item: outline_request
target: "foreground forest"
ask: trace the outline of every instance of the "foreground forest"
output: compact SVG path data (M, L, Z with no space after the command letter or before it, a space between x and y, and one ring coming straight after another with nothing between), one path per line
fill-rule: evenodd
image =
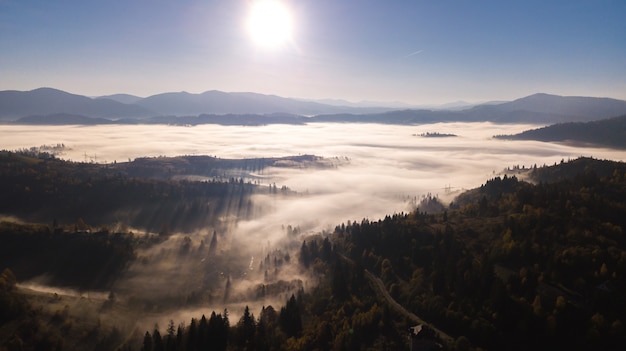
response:
M289 227L285 233L301 241L294 250L274 251L259 265L259 275L265 271L265 281L249 289L248 295L255 295L262 308L247 308L233 317L228 310L221 309L192 317L147 329L112 317L123 314L175 313L175 308L164 308L140 299L128 299L112 293L101 299L36 294L19 287L18 282L46 271L61 285L107 293L118 276L126 274L134 261L153 262L137 255L143 248L158 245L165 237L137 235L112 228L93 229L84 223L66 227L56 223L40 225L3 222L0 228L3 270L0 281L0 345L8 350L32 349L47 350L75 349L94 350L396 350L409 349L408 328L420 323L430 326L420 335L420 345L429 349L469 350L588 349L623 350L626 346L626 237L626 164L582 158L548 167L534 168L519 174L493 178L480 187L465 193L446 206L427 196L415 211L393 214L379 220L364 219L340 224L331 232L304 235ZM196 261L200 252L206 252L212 266L224 260L229 251L216 250L209 236L199 244L188 239L175 251L176 262ZM304 274L310 277L308 284L293 283L289 289L280 289L279 303L272 306L263 298L287 282L272 278L272 274ZM30 177L40 180L50 162L7 152L5 158L31 161L36 167L27 168ZM211 291L226 303L230 279L221 278L227 289L223 296ZM149 182L120 175L115 182ZM235 189L246 184L226 181L222 186ZM48 195L46 190L35 190L42 202ZM76 176L66 176L83 189ZM72 190L71 181L60 183ZM27 265L24 257L39 265ZM230 300L250 301L230 296ZM442 211L424 210L439 207ZM63 179L60 173L52 178Z

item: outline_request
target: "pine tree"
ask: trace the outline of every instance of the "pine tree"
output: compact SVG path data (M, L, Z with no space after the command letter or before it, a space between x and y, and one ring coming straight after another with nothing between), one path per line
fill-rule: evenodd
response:
M197 350L198 343L198 339L197 322L195 318L192 318L187 336L187 350Z
M209 247L209 254L213 254L216 252L217 246L217 235L216 231L214 231Z
M308 268L310 264L311 256L309 249L306 242L307 241L303 241L300 252L300 263L305 267L303 268Z
M231 283L230 276L228 276L227 281L225 287L223 301L226 302L228 301L230 293L231 287Z
M165 350L162 338L158 329L155 329L153 333L153 350L156 351L165 351Z
M256 323L254 317L254 315L250 313L248 305L246 306L243 315L240 320L237 326L238 331L237 342L240 349L249 350L253 350L255 346L254 340L255 342Z
M299 309L298 304L294 295L292 294L286 305L287 306L282 307L280 312L279 319L279 323L282 330L286 333L288 337L299 337L302 331L302 322Z
M141 349L143 351L152 351L153 349L153 339L149 332L147 330L146 333L144 337L143 345Z

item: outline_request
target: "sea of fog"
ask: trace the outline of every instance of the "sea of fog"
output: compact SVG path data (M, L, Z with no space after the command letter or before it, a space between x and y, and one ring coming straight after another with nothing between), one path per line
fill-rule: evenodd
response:
M240 224L240 228L258 232L269 223L298 225L305 231L331 228L347 220L378 219L388 214L410 210L407 199L418 199L427 194L437 195L447 202L461 191L479 186L508 167L544 165L582 156L625 161L626 152L612 149L584 147L531 141L508 141L492 139L492 135L511 134L538 127L534 125L479 123L443 123L409 126L405 125L316 123L308 125L233 126L203 125L193 127L153 125L57 126L24 126L4 125L0 127L0 148L10 150L62 143L67 147L60 158L78 161L105 163L128 161L138 157L150 156L206 155L228 158L276 157L309 154L330 158L339 157L343 162L336 169L269 169L257 175L262 184L284 185L294 190L308 195L288 200L272 200L273 211L265 217ZM456 134L456 137L422 137L418 135L429 132Z
M13 150L63 143L66 147L60 158L76 161L105 163L122 162L145 156L209 155L224 158L276 157L309 154L336 159L337 167L326 169L308 168L304 169L272 168L254 175L262 185L275 184L279 187L284 185L298 192L298 196L277 197L266 194L255 195L252 201L268 210L249 220L239 221L226 232L219 233L224 262L210 269L226 272L210 288L215 298L196 307L166 311L161 314L145 314L124 316L143 330L147 330L157 322L165 326L171 318L178 323L228 307L233 321L240 316L245 305L249 305L254 313L258 313L262 305L282 305L292 291L286 291L260 300L243 298L227 302L219 297L229 275L234 292L245 292L259 283L271 283L256 267L261 259L276 249L285 250L294 258L305 235L333 229L338 224L365 218L376 220L390 214L411 211L421 197L428 194L437 195L446 203L463 190L477 187L507 168L549 165L582 156L625 161L626 151L527 141L506 141L493 139L492 135L517 133L538 126L483 123L445 123L409 126L370 124L330 124L274 125L254 127L207 125L189 127L153 125L59 126L28 126L0 125L0 149ZM168 294L172 291L190 291L189 282L208 273L201 263L163 256L163 252L174 252L186 236L191 237L195 246L213 232L213 228L202 228L196 233L175 235L156 247L140 250L138 256L156 260L147 266L136 261L113 287L120 299L143 294L145 290L158 291ZM307 277L294 263L282 268L272 281L300 279L308 287L314 284L315 278ZM68 295L76 294L35 283L26 287L43 291L55 291ZM453 133L456 137L420 137L420 133ZM300 228L302 236L287 235L285 229L289 225ZM235 267L250 267L245 274L234 274Z

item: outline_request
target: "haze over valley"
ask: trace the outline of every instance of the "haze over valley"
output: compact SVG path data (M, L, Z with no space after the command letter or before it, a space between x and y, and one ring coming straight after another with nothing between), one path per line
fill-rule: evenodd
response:
M473 188L509 167L547 165L581 156L591 156L603 159L623 160L624 151L594 147L582 148L559 144L528 141L511 142L491 139L495 134L512 134L537 127L533 125L478 123L446 123L401 126L373 124L320 123L304 126L274 125L254 127L207 125L192 127L164 126L4 126L1 133L4 148L9 150L28 149L28 140L38 140L43 145L64 144L57 157L79 162L95 162L103 164L133 160L140 157L206 155L230 159L281 157L311 154L329 160L331 168L272 167L256 172L225 173L227 179L232 176L266 185L286 186L295 191L308 194L302 209L312 221L323 221L322 225L331 226L346 220L365 218L377 219L391 213L408 210L404 199L424 196L428 194L438 195L452 201L450 193ZM421 138L416 135L430 131L437 131L455 134L456 138ZM288 221L271 221L277 224L295 223L300 215L296 210ZM334 204L328 208L321 207L319 216L313 203ZM335 206L351 210L346 214L336 211ZM285 206L294 209L293 204Z
M64 205L69 199L52 200L67 210L58 211L54 202L26 202L18 208L5 203L5 214L18 221L49 222L54 216L55 224L66 230L85 228L92 230L132 231L139 242L127 266L121 261L115 270L91 264L98 280L79 280L60 271L45 270L42 261L25 270L24 260L14 261L12 269L30 278L19 286L38 291L53 291L64 296L86 296L84 292L65 292L61 286L90 292L91 300L114 291L116 304L133 304L133 311L121 312L117 309L101 312L101 319L122 318L126 330L150 329L154 323L166 326L171 319L176 324L226 308L234 320L242 316L244 305L257 310L266 305L280 306L292 294L313 289L321 277L297 267L302 263L301 242L330 235L337 225L365 220L376 221L385 217L418 210L437 213L456 201L455 197L495 177L516 176L525 180L532 168L554 165L583 156L624 161L624 150L533 141L511 141L495 139L494 135L514 134L538 127L531 124L457 123L411 125L359 123L313 123L302 125L229 126L208 124L194 126L134 125L64 125L58 126L4 125L0 131L3 150L21 150L29 155L45 154L94 168L89 178L95 189L108 186L98 180L100 171L115 177L125 175L169 182L192 181L180 184L181 195L173 188L157 207L144 204L141 195L124 201L121 194L98 199L87 193L81 208ZM184 189L199 181L203 188L223 183L228 187L218 192L209 188L193 195ZM37 140L39 147L33 147L31 140ZM425 137L444 134L449 137Z
M507 350L626 350L626 1L475 1L469 2L286 0L211 1L1 1L0 9L0 351L200 351L441 350L452 351Z

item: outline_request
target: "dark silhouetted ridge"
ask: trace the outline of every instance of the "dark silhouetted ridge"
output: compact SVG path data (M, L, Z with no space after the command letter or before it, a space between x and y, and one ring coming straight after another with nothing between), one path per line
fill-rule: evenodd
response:
M566 123L553 125L546 127L525 131L521 133L513 135L498 136L496 138L518 140L533 140L551 142L569 142L588 143L606 146L626 149L626 115L618 117L583 123Z

